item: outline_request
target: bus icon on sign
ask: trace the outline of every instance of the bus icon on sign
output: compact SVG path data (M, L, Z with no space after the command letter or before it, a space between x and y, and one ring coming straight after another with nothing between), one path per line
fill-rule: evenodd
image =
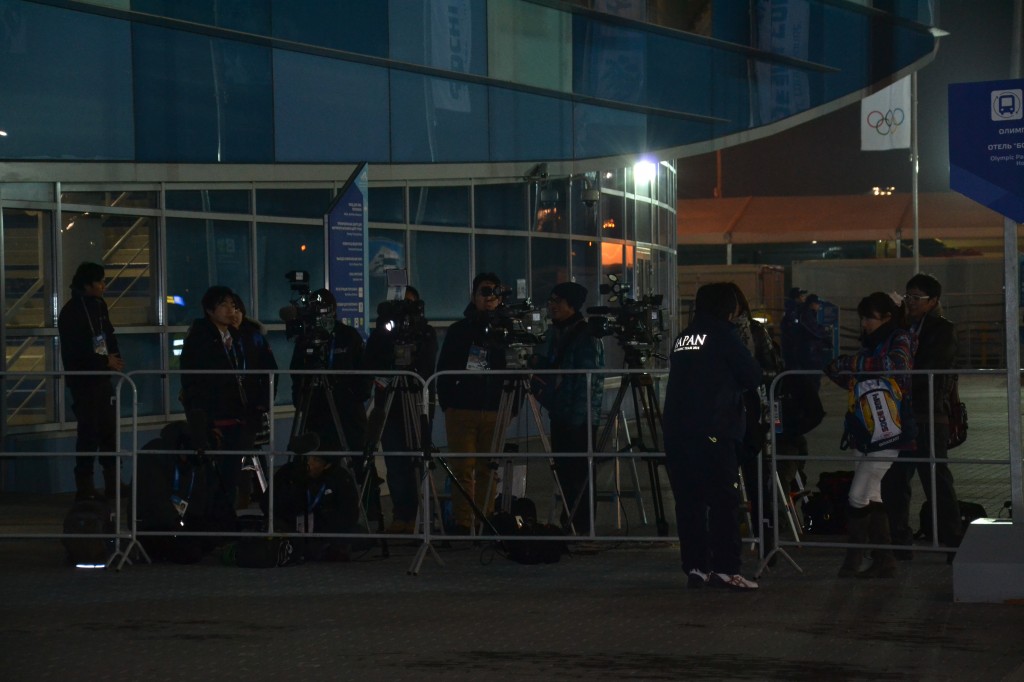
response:
M1022 89L1012 89L1010 90L999 90L991 92L991 117L993 121L999 121L1018 120L1024 118L1024 107L1022 107Z

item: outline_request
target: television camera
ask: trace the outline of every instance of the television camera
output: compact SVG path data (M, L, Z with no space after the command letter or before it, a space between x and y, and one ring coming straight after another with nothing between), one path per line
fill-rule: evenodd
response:
M377 308L377 330L388 335L394 347L394 360L396 368L403 369L414 368L417 348L428 333L424 302L420 299L412 300L405 298L408 282L408 275L405 269L392 268L385 271L390 298L381 302Z
M288 305L281 308L279 312L280 319L285 323L286 338L290 340L294 338L307 349L307 353L315 354L318 349L325 348L330 340L330 335L334 328L336 311L336 300L329 290L321 289L311 292L309 286L309 272L295 270L285 274L293 293Z
M622 302L620 306L600 306L587 308L590 333L598 339L613 333L625 351L628 365L643 366L649 357L658 355L655 350L665 331L662 306L664 294L646 294L637 299L627 297L631 287L619 281L616 275L608 274L609 283L600 284L600 294L608 297L608 303Z
M542 341L545 319L543 310L534 307L530 298L511 303L505 303L511 297L511 289L507 287L497 287L495 293L502 302L496 310L481 313L485 319L484 341L504 349L506 369L519 369L526 368L534 347Z

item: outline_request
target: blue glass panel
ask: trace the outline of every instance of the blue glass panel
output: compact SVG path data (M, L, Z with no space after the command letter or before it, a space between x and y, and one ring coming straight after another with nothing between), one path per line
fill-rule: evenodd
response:
M482 235L477 235L475 240L476 252L476 272L492 272L498 275L506 286L512 287L514 297L516 294L517 280L521 279L526 280L527 274L527 242L525 237Z
M133 30L137 134L137 160L144 162L273 162L273 131L271 62L269 48L135 23Z
M250 201L250 192L246 190L167 190L165 197L167 210L196 211L219 213L234 213L247 214L251 212Z
M602 193L599 204L599 220L601 227L600 231L602 238L610 238L625 239L625 217L624 200L623 196Z
M411 282L418 288L425 303L426 316L432 320L457 320L462 318L465 307L469 304L472 277L469 272L469 235L414 231L410 233L411 245L411 263L410 274Z
M128 368L126 372L135 369L155 369L161 367L161 334L132 334L118 333L119 348ZM163 376L159 374L143 374L132 377L137 390L139 416L164 414ZM132 392L127 384L121 394L121 417L130 417ZM172 394L173 398L178 394Z
M487 0L429 0L425 2L410 2L406 0L389 0L390 56L395 60L453 71L484 75L488 74Z
M568 233L569 229L570 191L568 179L562 178L547 181L541 184L530 184L530 209L532 216L532 229L538 232L553 233ZM577 203L581 200L576 196Z
M212 26L244 32L256 35L270 35L270 17L269 0L132 0L132 9L136 11Z
M370 187L368 191L369 222L388 223L405 223L405 187Z
M564 238L540 238L534 237L531 243L531 280L530 293L535 306L544 306L551 288L557 283L569 280L569 242ZM590 305L595 305L591 299Z
M274 50L275 149L277 162L353 162L357 161L386 162L390 159L388 118L388 72L384 68L282 50Z
M606 304L599 294L599 275L601 247L600 242L572 240L571 245L571 270L572 280L580 284L588 289L588 306L594 306Z
M322 226L307 226L267 223L257 223L256 274L257 289L260 305L258 311L250 311L250 315L265 323L279 323L279 310L290 303L295 294L285 276L288 271L303 270L309 273L309 288L315 290L325 287L324 263L325 257L324 232Z
M646 116L642 114L584 104L576 104L574 108L574 154L576 158L589 158L634 153L645 148L647 136Z
M490 91L490 124L492 132L490 152L492 161L506 161L540 159L569 159L572 153L572 106L569 101L492 87Z
M570 210L573 234L595 237L598 231L597 227L599 214L597 202L593 201L593 197L589 195L587 203L583 201L585 191L591 191L597 187L598 172L589 172L572 179L571 186Z
M322 218L328 209L333 199L333 195L331 189L256 189L256 213L260 215L311 218Z
M385 2L360 0L334 0L327 2L320 0L271 0L273 31L274 37L306 44L380 57L388 56L388 6Z
M246 300L249 295L251 278L249 224L245 222L176 218L168 217L166 221L166 243L168 268L167 279L167 295L172 299L167 304L167 325L186 325L196 318L203 317L201 297L210 285L224 285L236 290Z
M399 71L392 71L391 92L392 161L396 163L408 162L413 163L471 161L486 161L489 153L487 87L446 79L426 77Z
M479 185L474 188L475 198L474 208L475 224L476 228L494 228L522 230L526 229L526 184Z
M642 31L594 20L578 15L573 18L573 91L579 94L615 101L641 104L645 99L647 56L647 37Z
M635 229L632 231L636 240L642 242L653 242L652 223L652 205L648 202L637 200L635 203Z
M0 108L3 116L2 127L9 135L0 139L0 159L130 160L134 153L130 26L128 22L16 0L0 0Z
M435 225L461 227L469 227L469 188L465 186L411 187L409 191L410 213L410 224Z

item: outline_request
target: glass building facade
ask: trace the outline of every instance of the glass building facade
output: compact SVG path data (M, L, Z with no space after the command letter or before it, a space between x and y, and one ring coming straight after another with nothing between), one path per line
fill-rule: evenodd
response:
M278 312L292 295L283 273L307 269L315 288L325 277L323 213L358 162L369 163L369 308L384 296L384 269L405 266L439 327L461 316L474 272L492 269L521 293L541 300L554 283L574 279L592 291L588 305L601 305L597 289L608 273L624 277L635 293L665 293L669 334L676 330L676 158L784 125L924 63L934 50L932 1L924 0L573 0L54 0L0 0L0 247L5 440L23 433L69 432L70 410L51 377L27 377L24 372L60 371L56 319L78 262L103 262L110 281L107 298L129 368L154 370L137 380L139 417L157 424L180 411L177 393L176 349L209 284L225 284L240 292L286 362L289 351Z

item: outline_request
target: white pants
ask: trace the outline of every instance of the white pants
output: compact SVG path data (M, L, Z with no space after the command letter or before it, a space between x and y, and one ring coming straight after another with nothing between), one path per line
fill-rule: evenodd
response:
M898 456L898 450L882 450L866 454L858 451L861 456L855 463L853 477L848 495L848 500L851 507L862 508L873 502L881 503L881 480L892 464L893 460L879 460L878 457L894 457Z

